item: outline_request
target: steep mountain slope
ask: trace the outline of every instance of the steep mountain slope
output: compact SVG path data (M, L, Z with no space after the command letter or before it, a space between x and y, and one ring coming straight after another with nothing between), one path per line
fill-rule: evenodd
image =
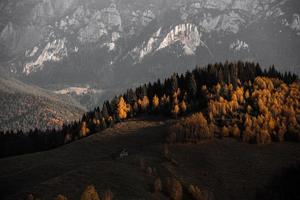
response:
M299 74L300 26L299 13L300 3L296 0L212 0L126 0L122 1L104 0L99 1L93 0L82 1L74 0L63 1L37 0L29 0L25 2L18 0L11 1L5 0L0 3L0 43L2 51L0 57L5 69L18 78L51 89L63 89L76 86L87 86L95 90L103 89L108 90L121 89L142 82L167 76L173 72L185 71L192 68L197 64L227 60L244 60L259 61L264 67L274 63L282 70L289 70Z
M34 86L30 86L13 79L0 78L0 118L0 131L15 130L22 130L27 131L36 128L43 130L50 128L60 128L65 123L71 122L80 118L85 109L68 96L58 95Z
M177 177L184 186L184 192L183 200L192 198L186 193L189 184L199 185L203 191L208 191L211 199L256 199L256 194L260 189L264 189L281 170L281 169L300 162L300 146L295 143L272 144L264 146L260 146L242 143L231 139L217 139L199 144L187 145L174 145L169 148L173 158L173 162L168 161L164 156L164 138L169 122L164 120L138 119L119 124L114 128L108 129L103 132L65 146L49 151L9 158L0 160L0 198L4 200L26 199L27 194L32 194L36 197L46 200L51 200L59 194L63 194L69 199L79 199L85 187L90 184L94 184L101 197L103 192L109 189L114 193L116 199L169 199L164 193L156 195L152 194L152 188L155 177L159 177L163 180L167 177ZM150 175L141 169L140 160L144 160L145 166L157 169L155 174ZM121 159L117 157L123 148L128 148L129 156ZM277 194L278 190L273 190L272 195Z

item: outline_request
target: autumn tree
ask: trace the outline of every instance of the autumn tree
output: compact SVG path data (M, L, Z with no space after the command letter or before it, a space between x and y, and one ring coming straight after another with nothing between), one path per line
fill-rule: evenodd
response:
M159 99L157 95L154 95L153 99L152 100L152 106L154 111L156 111L158 109L159 105Z
M123 97L121 96L119 100L118 107L118 117L122 120L127 118L127 112L131 111L130 110L129 105L127 105Z
M177 94L175 93L174 92L173 99L173 103L171 112L173 116L177 118L178 115L180 111L180 108L178 104Z
M143 99L138 101L138 103L140 107L143 112L147 111L149 104L149 100L147 96L144 96Z
M187 110L187 106L184 100L182 100L182 102L180 104L180 109L182 113L185 113Z
M84 120L81 124L80 136L83 137L87 136L90 131L88 127L87 126L86 120L85 122Z
M94 186L92 185L88 185L90 186L87 186L81 196L81 200L100 200L100 198Z

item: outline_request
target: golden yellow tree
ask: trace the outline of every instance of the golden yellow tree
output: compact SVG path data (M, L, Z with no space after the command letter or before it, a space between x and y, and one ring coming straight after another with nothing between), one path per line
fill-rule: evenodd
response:
M100 200L100 198L94 186L92 185L88 185L90 186L87 186L81 196L81 200Z
M228 137L229 135L229 129L225 126L223 126L221 132L222 130L222 136L224 137Z
M159 97L158 99L157 95L154 95L152 102L153 108L156 109L158 108L159 104Z
M237 124L233 124L235 125L233 126L231 131L232 137L239 138L240 137L240 133L241 133L239 128L238 128Z
M80 135L83 137L87 136L88 132L89 134L89 129L87 128L87 124L84 120L81 125Z
M173 115L173 116L177 117L178 113L179 115L180 109L180 108L178 104L178 101L176 93L174 93L173 98L173 104L171 112Z
M180 104L180 109L182 113L186 112L187 108L187 106L184 100L182 100L182 102Z
M143 99L138 101L138 103L140 106L142 110L142 111L146 111L148 109L149 103L149 98L146 96L144 96Z
M175 104L173 107L172 111L171 111L174 116L177 117L178 113L179 115L180 109L178 104Z
M127 117L127 113L129 110L129 108L126 103L123 97L121 96L119 100L118 107L118 115L121 120L124 119L128 118Z

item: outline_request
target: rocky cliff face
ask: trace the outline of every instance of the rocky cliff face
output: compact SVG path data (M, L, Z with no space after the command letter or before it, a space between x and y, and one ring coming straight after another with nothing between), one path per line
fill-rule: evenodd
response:
M45 87L51 85L63 87L68 83L69 88L75 84L92 84L105 88L114 87L121 88L137 82L141 82L169 74L176 70L183 71L197 64L202 64L230 59L237 59L259 61L266 65L273 63L279 66L283 70L292 70L300 68L300 60L297 55L300 49L300 28L299 11L300 5L297 0L150 0L126 0L122 1L104 0L100 1L92 0L81 1L77 0L29 0L25 2L18 0L5 0L0 3L0 46L3 50L0 54L2 65L16 77Z

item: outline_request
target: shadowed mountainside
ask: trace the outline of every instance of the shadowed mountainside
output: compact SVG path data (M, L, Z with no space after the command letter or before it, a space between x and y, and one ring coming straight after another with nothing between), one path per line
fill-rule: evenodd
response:
M15 130L20 130L27 131L36 128L43 130L47 128L61 128L63 124L79 119L85 110L82 106L68 96L58 95L46 90L33 86L28 85L13 79L0 78L0 127L0 131Z

